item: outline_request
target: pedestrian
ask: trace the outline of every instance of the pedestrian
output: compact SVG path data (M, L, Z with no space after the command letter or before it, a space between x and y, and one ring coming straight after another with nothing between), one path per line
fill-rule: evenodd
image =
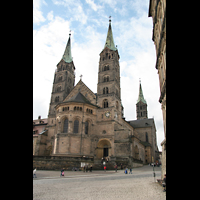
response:
M63 169L62 167L60 177L62 176Z
M166 192L166 174L164 174L164 177L162 183L164 190L163 188L163 192Z
M116 163L115 168L115 172L117 172L117 169L118 167Z
M132 168L130 167L129 175L131 173L132 175Z
M104 172L106 172L106 166L104 166Z
M86 172L88 172L88 164L86 167Z
M33 179L35 175L35 178L37 178L36 175L36 167L33 171Z
M127 174L128 172L128 168L126 166L124 173Z
M90 167L90 172L92 172L92 164Z

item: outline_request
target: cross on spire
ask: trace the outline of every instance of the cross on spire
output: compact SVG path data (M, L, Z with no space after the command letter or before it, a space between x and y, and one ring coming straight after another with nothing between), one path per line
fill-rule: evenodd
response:
M80 76L80 80L82 80L82 75L83 77L82 73Z

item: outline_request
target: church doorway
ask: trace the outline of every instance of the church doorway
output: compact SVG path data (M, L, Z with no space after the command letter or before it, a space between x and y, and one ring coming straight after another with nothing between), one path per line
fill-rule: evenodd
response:
M108 156L108 148L104 148L104 154L103 152L105 158L106 157Z
M96 148L96 156L98 159L102 159L102 157L107 157L111 155L111 144L109 140L107 139L103 139L99 141Z

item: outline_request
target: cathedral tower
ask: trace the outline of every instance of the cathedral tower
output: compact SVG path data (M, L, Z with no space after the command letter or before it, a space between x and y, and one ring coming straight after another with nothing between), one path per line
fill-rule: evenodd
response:
M141 80L140 82L139 87L139 94L138 99L136 105L137 119L144 119L148 118L147 109L147 104L145 99L144 98L141 84Z
M58 103L62 102L65 98L71 91L74 88L75 78L74 72L75 68L71 54L71 34L69 34L69 38L63 55L61 61L57 64L57 68L55 72L53 86L52 90L50 103L49 110L49 116L48 114L49 119L48 123L51 124L55 123L53 122L55 118L55 107Z
M104 115L108 118L110 119L117 118L119 115L121 118L121 98L120 77L120 70L119 59L120 57L118 53L118 49L115 46L112 31L111 24L111 20L110 18L106 41L104 47L104 48L100 54L99 67L98 77L97 94L97 102L98 106L104 109L105 111ZM112 111L112 117L108 117L111 116ZM103 115L102 118L103 120Z

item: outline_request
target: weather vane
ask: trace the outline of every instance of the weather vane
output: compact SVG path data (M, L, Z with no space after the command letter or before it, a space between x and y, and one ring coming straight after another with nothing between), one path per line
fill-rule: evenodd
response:
M111 22L111 16L109 16L109 22Z
M82 80L82 75L83 77L82 73L80 76L80 80Z
M69 35L71 35L71 29L69 32Z

